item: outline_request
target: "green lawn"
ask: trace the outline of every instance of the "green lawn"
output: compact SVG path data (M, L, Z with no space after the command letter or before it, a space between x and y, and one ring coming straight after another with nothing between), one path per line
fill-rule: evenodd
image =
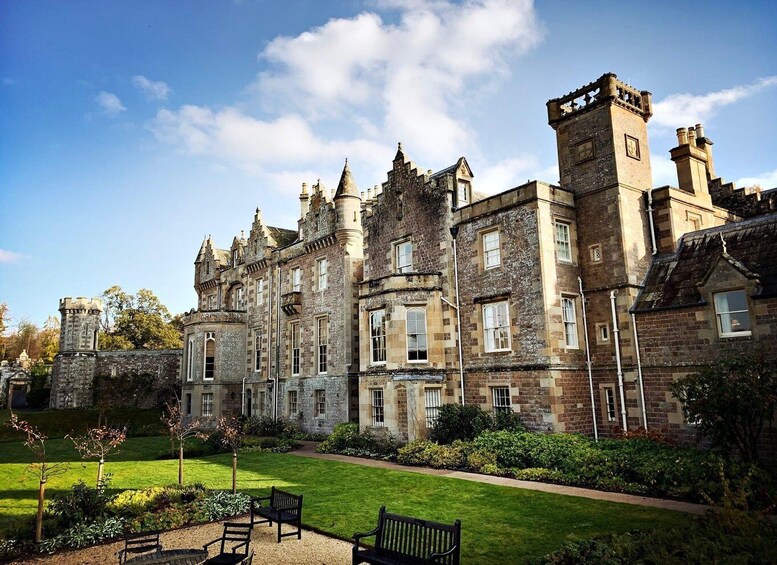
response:
M347 539L356 531L366 531L374 527L379 507L384 503L390 511L446 522L462 519L463 561L467 563L518 563L529 557L538 557L558 548L565 542L607 532L620 532L635 529L675 527L687 518L681 514L661 510L482 484L448 478L277 454L253 452L240 455L237 488L251 494L259 493L274 485L305 494L303 517L304 525ZM165 436L128 439L119 454L109 459L105 469L113 475L112 488L121 490L173 483L177 480L177 460L149 460L170 446ZM35 511L37 480L24 471L30 455L18 441L0 444L0 528L8 526L15 518ZM81 462L67 441L51 439L47 444L53 459L71 461L69 472L50 481L47 494L66 489L80 478L91 484L96 478L96 462ZM185 482L199 481L212 488L229 489L231 456L227 454L185 461Z
M28 422L51 438L61 438L68 434L83 434L87 428L97 426L102 415L104 425L106 418L108 426L126 426L129 434L133 436L149 436L162 434L166 430L160 420L160 409L132 409L109 409L102 413L97 409L50 410L40 411L14 411L19 418ZM4 424L10 419L10 410L0 410L0 441L14 440L21 435L17 432Z

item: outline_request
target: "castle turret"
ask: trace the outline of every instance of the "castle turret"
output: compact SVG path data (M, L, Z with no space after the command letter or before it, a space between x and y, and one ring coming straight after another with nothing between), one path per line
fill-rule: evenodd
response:
M91 299L80 297L75 299L68 297L60 301L59 310L61 314L60 349L55 359L52 375L51 408L69 408L92 405L93 398L92 383L96 366L96 357L98 346L98 332L103 305L100 299Z
M358 254L360 257L363 243L361 220L361 198L356 184L353 178L346 158L344 167L339 184L334 197L336 213L336 236L338 241L346 250L349 255Z

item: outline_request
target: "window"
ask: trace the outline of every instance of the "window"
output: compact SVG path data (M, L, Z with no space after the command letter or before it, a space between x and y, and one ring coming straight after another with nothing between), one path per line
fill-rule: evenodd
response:
M245 416L250 417L253 415L252 396L253 394L251 388L246 389L244 397L245 407Z
M318 290L323 290L327 288L328 284L328 260L325 258L317 260L317 278Z
M326 417L326 391L322 389L315 391L315 417Z
M570 237L570 228L569 224L557 221L555 224L556 230L556 244L558 261L571 262L572 260Z
M561 298L562 316L564 327L565 344L567 348L576 349L578 348L578 341L575 306L575 300L572 298Z
M323 374L327 373L328 337L328 318L324 317L320 318L317 318L317 351L318 373Z
M436 421L441 403L440 390L439 388L428 388L424 390L425 396L425 402L426 424L427 428L433 427Z
M213 310L216 308L216 295L212 295L208 296L208 309Z
M751 324L748 309L747 297L744 290L736 290L734 291L723 292L714 294L714 302L718 326L719 336L724 337L747 336L751 335Z
M239 253L237 249L234 249L232 255L232 261L233 267L236 267L238 264Z
M266 394L264 391L260 391L256 394L258 395L256 408L259 416L263 416L265 412Z
M185 398L185 414L188 416L192 415L192 394L190 393L186 393Z
M697 231L702 229L702 219L701 215L689 212L686 212L686 216L687 224L688 231Z
M211 380L214 378L215 362L215 332L206 332L206 337L204 351L204 368L205 366L204 377L205 380Z
M294 322L290 324L291 344L291 375L299 375L300 371L300 329L299 322Z
M412 272L413 268L412 259L412 244L410 240L406 240L395 245L395 260L397 273L405 273Z
M600 343L609 342L610 338L609 326L606 324L596 324L597 340Z
M470 199L469 195L470 191L470 185L468 182L459 180L457 188L457 205L460 207L465 205L469 203Z
M244 289L241 285L233 290L233 298L232 309L236 310L240 310L245 309L244 293Z
M495 413L508 413L512 412L511 400L509 387L492 387L492 406Z
M422 362L428 360L426 326L426 313L424 309L420 308L412 308L407 311L407 318L406 322L407 334L407 357L409 362Z
M498 230L494 230L483 234L482 239L484 265L484 269L490 269L499 266L501 262L500 249L500 235Z
M204 417L209 417L213 416L213 393L202 393L201 416Z
M604 387L603 392L604 390L605 410L608 423L609 422L615 422L617 417L615 396L613 387Z
M264 279L260 279L256 281L256 305L264 305Z
M301 292L301 268L294 268L291 273L292 277L292 292Z
M370 311L370 331L371 355L370 359L372 364L386 364L386 337L385 310Z
M372 389L371 392L372 425L374 427L383 427L385 423L384 418L384 410L383 389Z
M589 247L590 255L590 259L592 263L598 263L602 261L602 256L601 247L600 243Z
M483 322L485 342L485 350L488 352L510 350L510 325L508 301L488 304L483 305Z
M290 415L298 414L298 391L294 390L289 390L287 394L288 394L288 410Z
M261 369L262 338L262 336L259 329L255 329L254 350L254 371L259 372Z
M195 340L194 336L189 336L188 341L187 357L186 374L186 381L193 381L194 362L195 348Z

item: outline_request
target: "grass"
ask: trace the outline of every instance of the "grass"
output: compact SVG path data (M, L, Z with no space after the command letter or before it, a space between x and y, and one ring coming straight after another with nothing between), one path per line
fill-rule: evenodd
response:
M303 519L306 526L346 539L358 531L368 531L374 527L379 507L385 504L389 511L445 522L462 521L462 558L465 563L519 563L557 549L566 542L605 533L654 528L674 528L688 518L682 514L651 508L578 498L386 469L272 453L251 452L239 455L238 489L249 494L265 493L273 485L305 495ZM173 483L177 480L177 460L151 460L170 446L166 437L128 438L118 454L109 458L105 470L113 475L111 486L115 490L134 489ZM0 529L33 512L36 504L37 481L25 471L30 455L19 442L0 443ZM91 485L96 477L96 462L81 462L66 440L50 440L47 444L52 460L71 461L68 473L50 479L46 496L65 490L80 478ZM185 461L185 479L186 483L201 482L210 488L227 489L231 487L231 455L226 454Z
M97 426L100 415L99 409L72 409L74 410L15 411L19 418L27 421L51 438L61 438L70 433L83 434L87 428ZM126 426L129 434L133 436L150 436L162 434L166 431L160 420L160 409L108 409L103 414L103 424L106 419L109 426ZM10 410L0 410L0 441L16 440L20 434L4 424L10 419Z

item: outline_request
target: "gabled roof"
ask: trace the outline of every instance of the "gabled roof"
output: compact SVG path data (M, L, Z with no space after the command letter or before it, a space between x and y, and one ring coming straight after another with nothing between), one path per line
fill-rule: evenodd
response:
M295 242L298 237L298 233L296 230L292 230L268 226L267 229L270 235L275 241L279 249L280 248L285 247Z
M681 239L676 252L655 258L647 274L644 288L640 293L634 306L635 312L672 307L690 306L701 302L700 287L718 263L724 261L747 278L760 280L760 288L757 297L777 296L777 212L722 226L685 234Z

